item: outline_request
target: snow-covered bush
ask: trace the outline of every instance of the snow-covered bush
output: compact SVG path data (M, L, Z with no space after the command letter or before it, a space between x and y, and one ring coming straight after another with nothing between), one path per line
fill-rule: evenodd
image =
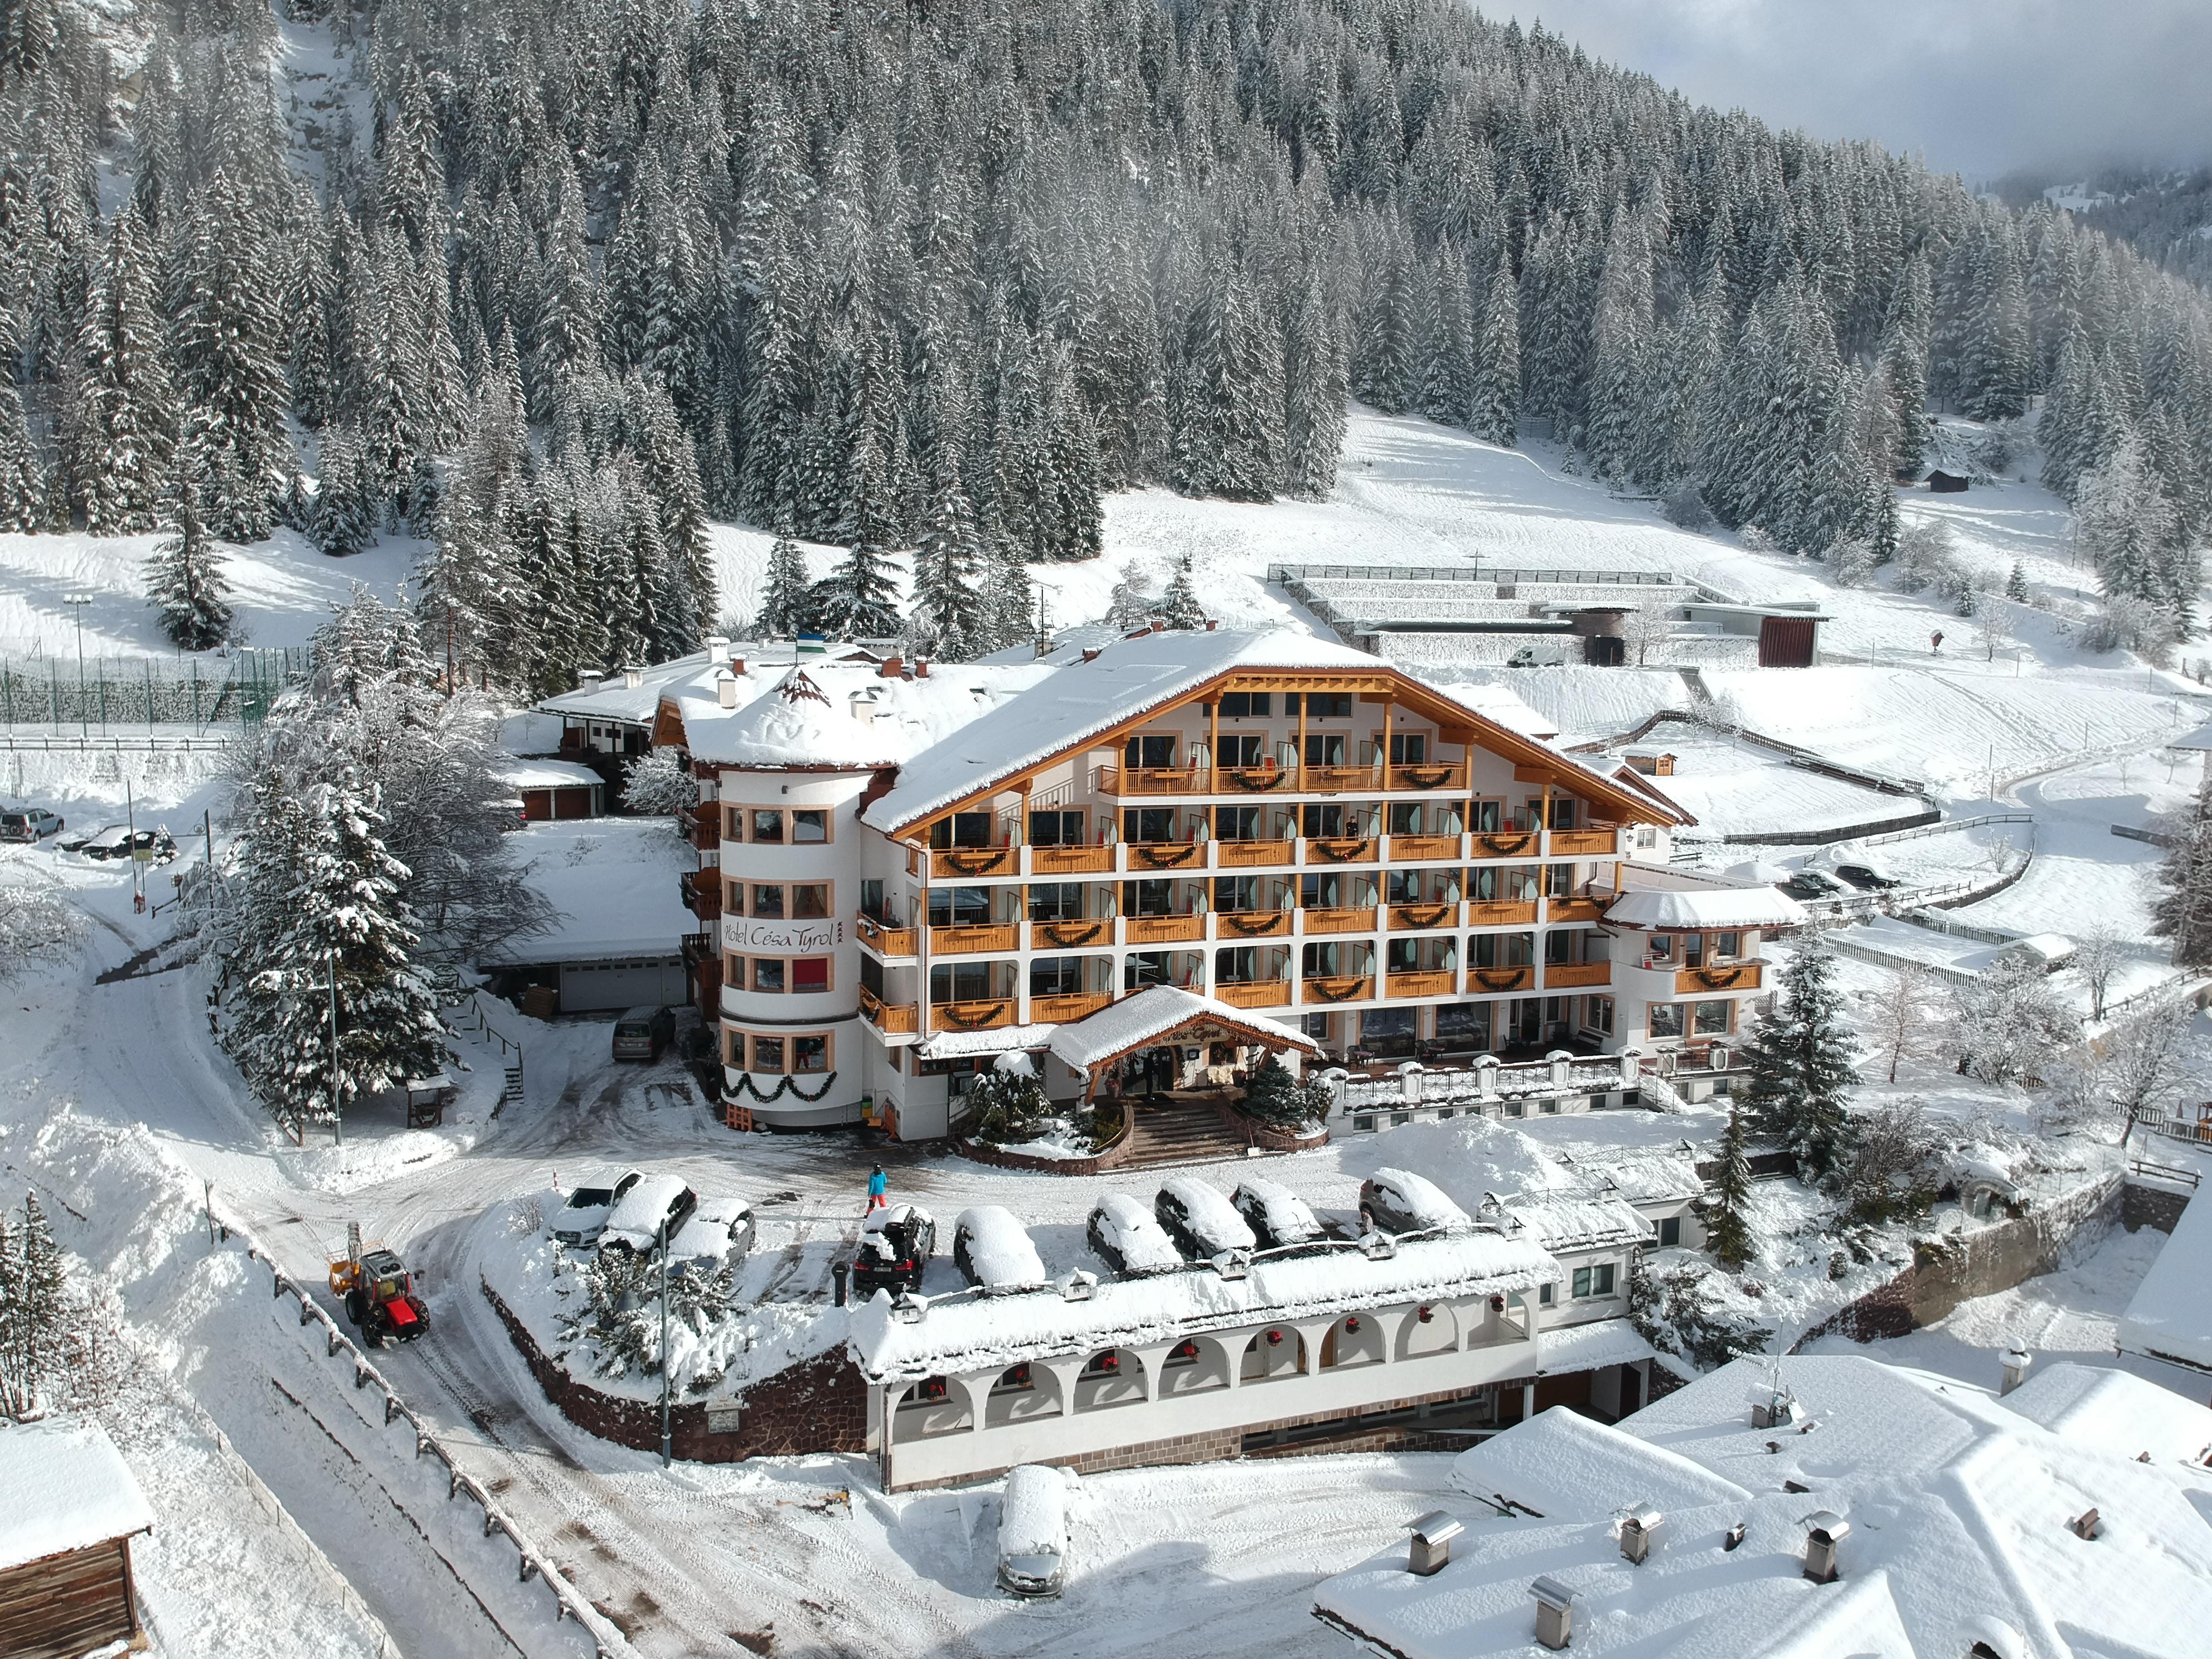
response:
M569 1344L587 1345L594 1351L592 1368L599 1376L619 1378L634 1371L652 1377L660 1375L661 1268L659 1257L642 1253L602 1249L579 1272L584 1303L559 1315L562 1335ZM734 1267L724 1258L698 1258L670 1263L666 1279L672 1352L679 1356L676 1386L691 1393L702 1393L721 1379L722 1367L715 1362L684 1368L680 1356L700 1345L690 1340L679 1347L675 1338L702 1339L731 1312L736 1277Z
M1775 1334L1771 1328L1730 1316L1717 1305L1706 1288L1710 1271L1689 1265L1656 1274L1639 1265L1632 1272L1629 1285L1629 1320L1655 1349L1685 1358L1701 1370L1711 1370L1742 1356L1761 1352Z
M1909 1097L1855 1116L1850 1122L1850 1151L1842 1177L1846 1216L1850 1222L1871 1225L1924 1216L1935 1202L1938 1188L1936 1169L1936 1145L1921 1101Z
M1972 979L1952 986L1946 1048L1959 1073L1995 1084L2013 1083L2039 1074L2041 1063L2073 1042L2076 1021L2039 965L2017 960L1996 963Z
M2124 648L2136 653L2156 665L2166 662L2177 637L2176 622L2169 613L2150 602L2124 594L2115 594L2106 599L2103 609L2088 618L2080 635L2084 649L2100 655Z
M9 983L22 976L33 964L50 958L79 934L80 916L62 897L49 878L39 875L19 854L0 862L0 984Z
M1711 529L1716 520L1696 481L1686 479L1678 483L1662 497L1662 514L1670 523L1686 531L1699 532Z
M1826 556L1838 585L1845 587L1859 587L1870 579L1879 562L1875 549L1865 539L1854 538L1840 541L1831 547Z
M665 745L653 749L629 766L626 774L622 797L624 805L633 811L651 815L672 815L697 805L698 786L689 772L687 757L677 748Z
M1297 1132L1325 1119L1332 1103L1333 1091L1318 1079L1294 1078L1278 1055L1271 1053L1251 1077L1240 1107L1246 1115L1269 1126Z
M975 1139L990 1145L1018 1144L1036 1139L1049 1109L1045 1092L1027 1054L1015 1051L999 1056L991 1069L979 1075L968 1099L976 1115Z
M1947 593L1956 591L1959 578L1955 541L1948 524L1940 520L1921 520L1901 530L1893 565L1895 586L1899 592L1910 594L1921 592L1932 586Z

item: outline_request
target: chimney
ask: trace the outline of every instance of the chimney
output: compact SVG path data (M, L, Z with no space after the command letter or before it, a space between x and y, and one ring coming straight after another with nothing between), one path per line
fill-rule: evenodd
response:
M1149 632L1156 634L1165 631L1166 625L1164 620L1158 617L1155 617L1151 620Z
M579 689L586 691L595 691L600 688L605 678L604 673L597 670L580 670L578 675Z
M2010 1394L2025 1382L2033 1362L2033 1356L2024 1349L2015 1347L2005 1352L2002 1358L2001 1397Z
M1572 1637L1573 1610L1576 1591L1548 1576L1536 1578L1529 1587L1537 1602L1535 1633L1538 1643L1547 1649L1558 1651L1570 1647Z
M726 649L731 642L726 636L709 635L704 641L704 655L707 661L711 662Z
M738 682L732 673L725 670L718 670L714 677L718 704L723 709L735 709L738 705Z
M918 680L929 678L930 661L927 657L917 656L915 665L915 678Z
M1094 660L1101 654L1099 650L1095 647L1084 647L1081 655L1082 661L1087 664Z
M884 659L879 666L878 674L881 678L896 680L902 677L904 665L902 656L894 654Z
M643 667L631 663L623 669L624 689L638 689L642 685Z
M870 690L854 691L848 699L848 709L853 719L865 725L872 725L876 717L876 698Z
M1833 1583L1839 1576L1838 1553L1840 1544L1851 1530L1849 1522L1830 1511L1821 1510L1804 1517L1803 1524L1808 1528L1802 1576L1816 1583Z
M746 672L746 658L741 654L733 654L729 659L730 672L734 675L742 677Z
M2085 1540L2094 1540L2103 1530L2099 1510L2094 1506L2069 1522L2069 1527L2075 1535Z
M1642 1565L1658 1540L1663 1521L1662 1513L1654 1505L1647 1502L1632 1506L1623 1517L1620 1530L1620 1547L1624 1559L1634 1565Z
M1432 1576L1450 1562L1453 1541L1464 1533L1463 1524L1443 1510L1437 1510L1423 1516L1412 1523L1409 1565L1409 1572L1418 1576Z
M1218 628L1218 620L1208 617L1205 622L1205 631L1209 632L1216 631Z

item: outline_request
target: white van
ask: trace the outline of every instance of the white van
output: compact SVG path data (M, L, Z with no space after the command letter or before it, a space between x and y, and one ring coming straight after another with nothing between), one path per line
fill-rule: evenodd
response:
M1063 1589L1067 1545L1066 1498L1071 1475L1058 1468L1024 1464L1008 1471L1000 1503L997 1583L1009 1594L1027 1598L1056 1597Z

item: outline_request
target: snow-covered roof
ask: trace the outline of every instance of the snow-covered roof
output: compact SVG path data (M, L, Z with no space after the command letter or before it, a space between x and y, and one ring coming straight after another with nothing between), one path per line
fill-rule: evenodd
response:
M851 1342L857 1361L869 1376L881 1378L1002 1367L1047 1354L1091 1353L1107 1346L1177 1340L1188 1334L1272 1317L1290 1320L1407 1302L1525 1291L1562 1277L1559 1265L1534 1244L1486 1232L1404 1241L1389 1257L1373 1260L1358 1248L1255 1261L1245 1278L1226 1279L1204 1265L1179 1273L1102 1282L1084 1299L1068 1300L1052 1289L1023 1295L938 1301L917 1323L896 1318L884 1292L853 1311Z
M919 1057L928 1060L958 1059L1043 1048L1060 1028L1050 1022L969 1031L937 1030L916 1047Z
M696 761L740 768L866 770L908 762L1052 675L1050 665L933 665L926 677L887 677L866 659L839 661L814 658L779 665L751 663L735 680L736 707L722 708L720 686L729 683L725 669L669 689L665 695L683 722L685 748Z
M1447 682L1420 675L1424 682L1458 702L1524 736L1547 744L1559 734L1559 722L1532 707L1509 686L1489 683L1457 681Z
M1686 1152L1660 1152L1576 1166L1580 1175L1599 1184L1620 1199L1632 1204L1653 1204L1697 1198L1705 1185L1697 1171L1695 1158Z
M2172 749L2201 751L2212 751L2212 720L2185 734L2171 740L2166 746Z
M2203 1370L2212 1370L2212 1197L2201 1196L2188 1204L2138 1288L2118 1326L2116 1340L2120 1350L2165 1359Z
M1657 1352L1626 1317L1540 1328L1540 1371L1556 1375L1655 1359Z
M580 763L538 757L524 757L500 762L489 768L491 776L517 790L598 787L604 781L597 772Z
M1603 921L1609 926L1648 929L1742 929L1796 927L1805 922L1808 915L1794 899L1770 886L1686 890L1631 889L1623 892L1606 911Z
M1334 1624L1406 1659L1533 1650L1534 1577L1546 1576L1575 1595L1575 1653L1959 1659L1980 1642L2008 1659L2199 1652L2212 1607L2212 1556L2203 1548L2212 1477L2197 1449L2212 1441L2212 1411L2128 1376L2082 1386L2062 1364L2002 1401L1986 1390L1855 1356L1788 1358L1778 1363L1812 1427L1753 1428L1745 1396L1765 1387L1766 1360L1736 1361L1607 1429L1556 1408L1462 1455L1454 1479L1483 1501L1463 1510L1470 1535L1459 1558L1431 1577L1409 1574L1402 1541L1317 1589L1316 1608ZM1820 1510L1844 1517L1837 1583L1818 1585L1802 1576L1808 1517ZM1648 1559L1632 1565L1620 1553L1617 1515L1649 1501L1665 1516ZM2083 1409L2120 1419L2140 1408L2160 1425L2147 1446L2076 1432ZM2094 1507L2103 1523L2094 1540L2079 1537L2069 1522ZM1495 1499L1511 1499L1532 1511L1499 1516Z
M154 1513L127 1466L104 1430L94 1424L64 1418L0 1426L0 1571L149 1530L154 1526Z
M677 956L682 938L701 925L684 902L678 878L693 866L693 854L666 818L593 818L539 823L510 833L502 845L514 857L523 880L556 912L550 932L498 943L485 952L486 962L537 963L608 958Z
M1654 1228L1630 1203L1618 1199L1583 1200L1546 1199L1542 1201L1513 1206L1505 1212L1511 1220L1547 1250L1577 1252L1623 1244L1647 1243L1656 1236Z
M542 712L571 720L586 719L650 726L664 696L691 688L713 696L712 678L736 657L770 672L796 664L815 665L860 657L873 661L864 647L848 642L832 642L817 653L799 653L793 641L733 642L641 668L637 686L629 685L626 673L618 669L597 686L584 687L542 700L536 707Z
M1100 1008L1079 1021L1054 1028L1047 1042L1050 1051L1079 1073L1199 1019L1213 1020L1232 1029L1249 1032L1283 1047L1319 1054L1320 1044L1292 1027L1202 995L1167 986L1152 986Z

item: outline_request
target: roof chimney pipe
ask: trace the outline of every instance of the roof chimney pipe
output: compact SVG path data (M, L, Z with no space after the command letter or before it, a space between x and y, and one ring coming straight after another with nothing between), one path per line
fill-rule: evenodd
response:
M718 671L714 676L714 684L718 704L720 708L729 710L738 707L738 682L732 674L726 671Z
M1802 1576L1815 1583L1833 1583L1839 1576L1838 1553L1840 1544L1851 1530L1850 1522L1832 1511L1820 1510L1804 1518L1808 1532Z
M637 689L641 687L644 670L642 666L635 664L625 665L623 672L624 689Z
M915 665L915 678L918 680L929 678L930 671L930 660L925 657L917 656Z
M902 678L904 665L902 655L894 654L884 659L878 668L879 678L886 679L898 679Z
M1529 1587L1536 1600L1535 1633L1538 1643L1547 1649L1559 1650L1570 1647L1572 1637L1573 1610L1576 1591L1549 1576L1537 1577Z
M746 672L746 658L741 654L732 654L729 660L730 672L734 675L742 677Z
M2033 1356L2023 1348L2015 1347L2006 1352L2002 1358L2002 1376L2000 1396L2008 1395L2024 1383L2033 1362Z
M1632 1506L1625 1515L1620 1523L1619 1540L1622 1557L1632 1565L1642 1565L1658 1540L1664 1516L1656 1506L1647 1502Z
M1464 1525L1448 1513L1440 1510L1423 1516L1412 1523L1408 1571L1418 1576L1433 1576L1450 1561L1453 1541L1464 1533Z

